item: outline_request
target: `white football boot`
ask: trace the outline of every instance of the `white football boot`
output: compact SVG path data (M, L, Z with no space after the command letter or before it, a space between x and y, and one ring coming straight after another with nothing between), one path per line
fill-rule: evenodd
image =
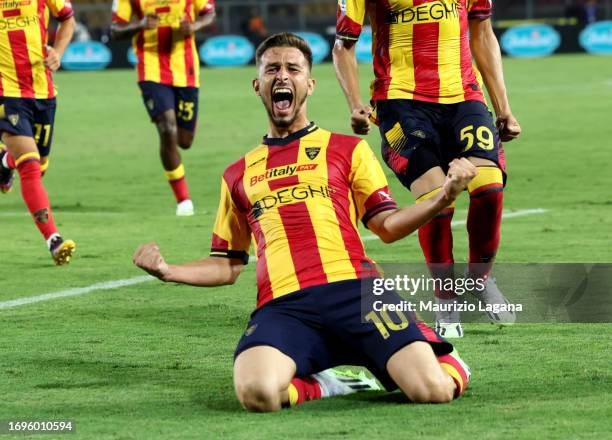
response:
M194 214L194 207L193 202L189 199L187 199L177 204L176 213L177 216L193 216Z
M375 379L368 377L364 371L357 373L349 371L342 371L334 369L328 369L321 372L311 375L319 384L321 388L322 397L328 397L351 394L363 391L373 391L381 389Z
M485 281L483 291L472 291L471 293L479 300L481 308L486 308L487 306L504 305L510 304L498 287L495 278L491 276L488 276ZM504 310L496 313L492 311L487 311L485 312L491 323L502 325L513 325L516 320L516 313L513 311L508 311Z

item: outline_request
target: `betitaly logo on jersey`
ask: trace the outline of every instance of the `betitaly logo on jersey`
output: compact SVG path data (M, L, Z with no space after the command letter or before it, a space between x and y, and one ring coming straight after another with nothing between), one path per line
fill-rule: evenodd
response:
M315 170L319 164L305 164L303 165L288 165L281 167L267 169L266 172L252 177L250 179L250 185L251 187L260 182L274 178L276 178L292 176L299 172Z
M3 1L0 1L0 9L15 9L26 6L30 5L32 2L32 0L7 0Z

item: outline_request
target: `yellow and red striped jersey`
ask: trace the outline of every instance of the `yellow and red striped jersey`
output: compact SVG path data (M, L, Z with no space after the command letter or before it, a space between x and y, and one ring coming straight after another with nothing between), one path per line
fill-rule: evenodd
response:
M184 16L192 22L198 16L214 13L215 9L215 0L113 0L112 22L116 23L128 23L134 18L141 20L147 15L152 14L159 16L159 25L156 29L148 30L142 30L134 36L132 42L137 58L138 81L149 81L177 87L199 87L199 59L194 36L179 37L177 31Z
M50 13L61 22L73 16L73 11L69 0L0 0L0 96L42 99L51 99L57 94L53 83L51 71L44 66L43 61L47 54L46 47L48 39L47 31Z
M278 139L264 138L264 142L226 169L221 182L221 198L213 234L210 256L241 258L246 263L252 236L255 243L257 258L258 307L275 298L312 286L336 281L373 276L375 263L366 256L357 226L359 218L365 224L379 212L396 208L396 204L389 193L387 180L378 161L366 142L356 137L331 133L312 124L286 138Z
M357 40L367 15L369 17L373 35L372 49L375 78L371 86L372 100L395 99L410 99L442 103L455 103L467 100L478 100L484 102L484 97L472 64L472 57L469 44L468 19L486 19L492 15L492 0L338 0L337 24L336 29L338 39Z

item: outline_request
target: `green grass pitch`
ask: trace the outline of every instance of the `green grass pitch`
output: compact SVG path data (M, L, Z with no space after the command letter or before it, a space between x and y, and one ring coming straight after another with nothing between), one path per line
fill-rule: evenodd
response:
M465 397L448 405L411 405L399 395L379 392L312 402L295 409L265 415L245 413L234 398L231 372L233 351L255 302L255 277L252 263L234 286L207 290L152 282L0 310L0 419L75 419L77 434L60 438L107 439L275 438L562 439L604 439L612 433L611 325L520 325L500 330L491 325L466 324L467 337L456 344L474 372L472 384ZM0 302L141 275L131 264L131 256L138 244L156 239L168 260L181 263L207 254L222 170L258 142L267 129L266 114L250 87L254 67L222 70L203 69L198 133L193 149L183 154L197 216L176 219L172 195L161 171L155 129L148 121L132 71L57 74L60 93L51 166L45 180L62 233L78 242L78 252L69 267L54 267L43 243L27 215L17 187L11 194L0 196ZM546 212L504 220L499 262L612 262L612 181L611 122L612 82L610 58L575 55L533 60L505 60L506 76L513 109L525 130L520 140L506 145L510 178L505 197L506 211L541 208ZM310 102L309 116L324 128L348 133L348 111L329 63L313 69L319 86ZM370 256L379 261L422 261L416 237L409 238L390 246L373 240L365 243ZM465 260L466 238L462 227L454 231L457 260ZM394 195L403 205L411 202L410 197L387 171ZM366 66L361 67L364 94L372 71ZM459 205L455 219L465 218L465 199ZM378 151L378 132L367 137Z

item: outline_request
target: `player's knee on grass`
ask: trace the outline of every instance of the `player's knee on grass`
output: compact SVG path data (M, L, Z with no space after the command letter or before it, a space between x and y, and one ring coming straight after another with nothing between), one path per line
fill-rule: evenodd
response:
M178 144L180 148L185 149L189 149L192 145L194 137L194 132L180 128L178 128Z
M412 402L419 403L447 403L453 400L454 394L454 385L451 379L447 375L439 374L430 374L430 372L425 372L404 391L406 395Z
M237 380L235 384L235 389L237 397L244 408L250 411L257 412L267 412L276 411L281 409L281 397L278 388L277 381L272 378L260 377L250 377Z
M236 394L240 402L247 410L261 412L277 411L281 409L283 398L287 401L286 391L292 378L295 376L296 366L293 360L275 348L268 346L255 346L242 351L236 358L234 364L234 382Z
M425 342L417 341L401 349L390 358L387 364L388 373L410 401L417 403L446 403L453 400L455 389L455 385L452 379L440 366L431 346Z

